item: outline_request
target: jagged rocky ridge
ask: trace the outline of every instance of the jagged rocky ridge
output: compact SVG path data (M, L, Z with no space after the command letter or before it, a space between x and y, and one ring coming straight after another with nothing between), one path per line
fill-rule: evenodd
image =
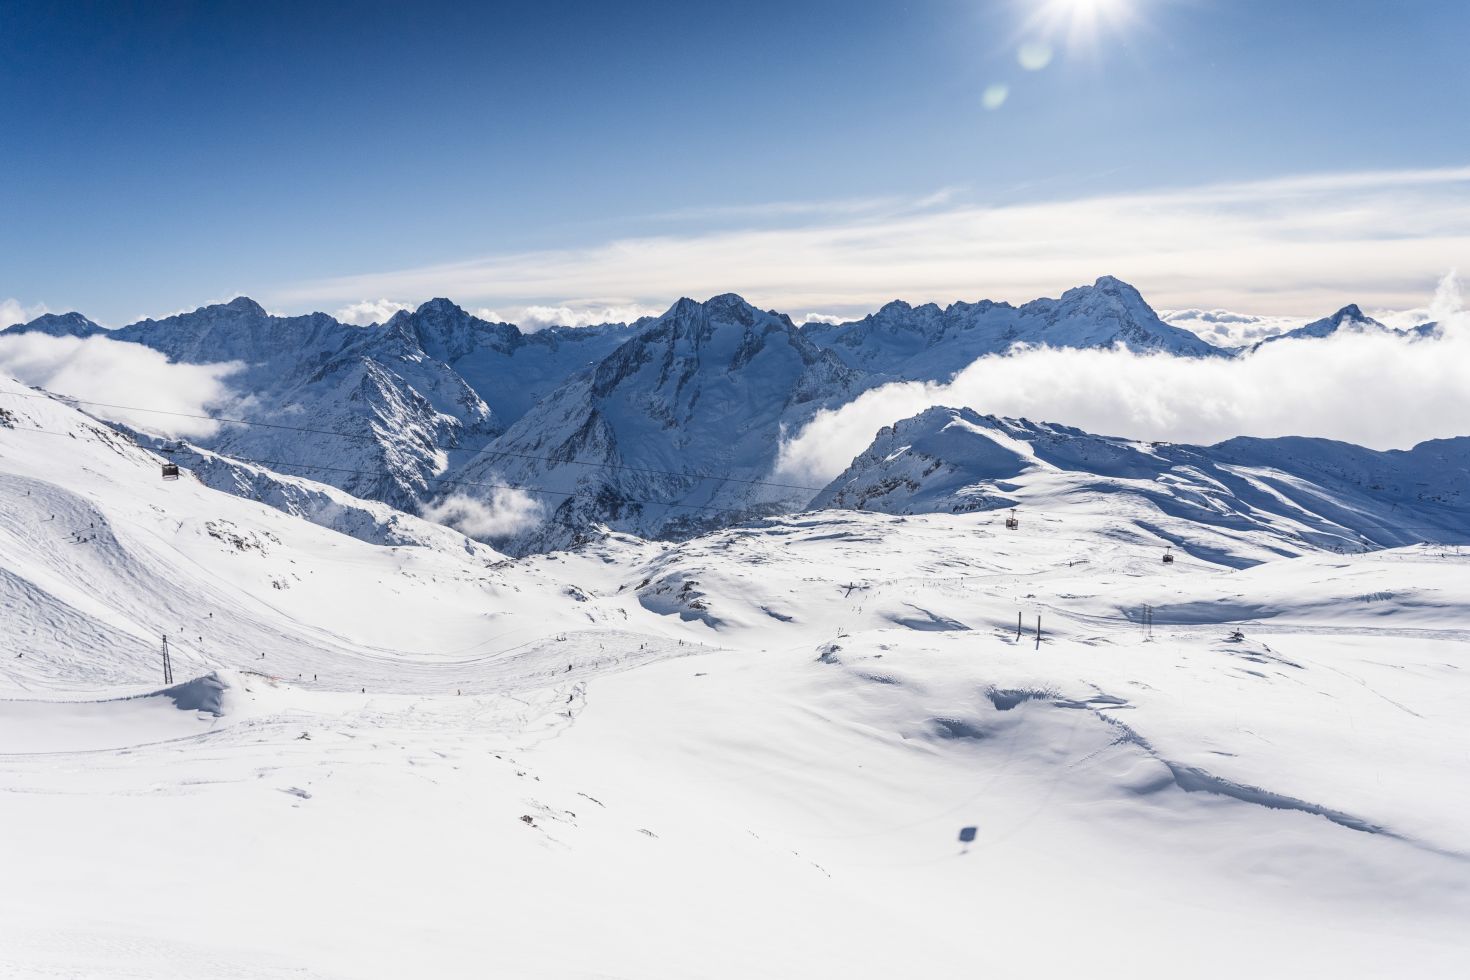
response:
M575 379L519 420L482 455L465 466L465 477L537 486L561 492L546 503L549 520L501 545L515 552L566 545L594 523L647 536L685 536L746 518L798 509L812 496L812 488L754 482L769 479L783 431L795 431L817 411L849 400L874 381L811 342L785 315L755 309L736 295L720 295L702 304L684 298L583 376Z
M108 331L79 314L49 315L10 329L76 337L99 335L156 349L177 363L241 363L230 383L239 397L220 412L267 426L225 425L199 447L259 461L259 469L306 477L412 513L454 494L495 502L501 487L530 487L541 519L487 536L498 546L520 552L565 546L598 525L650 537L681 537L748 518L802 508L818 488L768 485L782 434L795 431L820 409L838 406L870 387L891 381L947 379L976 358L1022 344L1068 347L1113 346L1202 358L1227 355L1189 332L1163 323L1133 287L1106 275L1095 283L1017 307L989 301L913 307L899 301L851 324L796 326L783 314L759 310L730 293L702 303L683 298L665 314L629 324L523 332L513 324L487 322L440 298L366 328L342 323L323 313L278 318L247 298ZM217 485L247 494L259 481L213 465ZM1303 327L1302 336L1322 336L1362 315L1349 306L1318 332Z
M997 302L955 303L942 309L934 303L914 307L899 300L858 321L832 325L813 323L805 329L813 341L834 351L852 366L897 378L913 380L946 380L980 356L1002 353L1019 344L1074 348L1123 346L1138 352L1157 351L1192 357L1222 356L1226 353L1188 331L1163 322L1133 286L1106 275L1091 285L1068 290L1060 299L1039 299L1018 307Z

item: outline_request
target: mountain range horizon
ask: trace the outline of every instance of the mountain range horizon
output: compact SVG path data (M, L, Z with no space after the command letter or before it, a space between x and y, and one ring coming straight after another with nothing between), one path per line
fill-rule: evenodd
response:
M657 319L660 314L648 314L632 319L576 324L545 323L529 326L489 315L492 311L476 311L446 296L437 296L398 310L385 318L362 324L322 310L303 314L274 313L244 292L232 298L159 317L144 317L116 327L99 323L78 310L45 313L1 327L0 333L40 332L60 336L110 335L143 324L165 322L181 316L198 316L209 311L222 311L287 320L323 316L343 325L364 328L388 326L401 317L422 314L427 310L454 311L479 323L495 327L514 327L523 334L552 330L592 329L635 325ZM844 320L836 317L810 318L799 321L772 308L766 311L788 317L797 328L841 326L900 311L911 312L917 310L946 312L960 308L985 307L1020 309L1031 304L989 300L955 301L943 306L932 301L914 302L895 298L865 316ZM1321 324L1340 324L1343 320L1382 327L1386 326L1364 312L1359 304L1351 301L1321 319L1304 324L1296 329L1321 329ZM1080 290L1125 289L1144 301L1138 288L1118 277L1104 273L1091 284L1081 284L1064 291L1063 298ZM732 297L753 306L739 292L714 294L708 301ZM682 296L670 303L670 310L682 302L700 302L689 296ZM1434 328L1433 322L1414 325L1420 331ZM1232 347L1210 344L1220 350L1231 351ZM1177 327L1186 332L1198 334L1186 327ZM1283 335L1294 331L1282 328Z

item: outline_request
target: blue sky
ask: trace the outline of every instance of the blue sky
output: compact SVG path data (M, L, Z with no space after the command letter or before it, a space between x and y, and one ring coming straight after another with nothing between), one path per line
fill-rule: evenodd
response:
M343 310L360 301L415 303L439 293L513 318L541 305L592 315L660 307L680 295L734 290L794 313L862 311L886 299L1024 299L1109 273L1135 281L1158 306L1213 305L1306 315L1347 303L1411 306L1453 265L1470 266L1470 72L1463 51L1470 5L1444 0L1293 2L1254 0L917 0L893 2L593 3L39 3L0 1L0 300L18 311L79 309L111 325L247 293L280 311Z

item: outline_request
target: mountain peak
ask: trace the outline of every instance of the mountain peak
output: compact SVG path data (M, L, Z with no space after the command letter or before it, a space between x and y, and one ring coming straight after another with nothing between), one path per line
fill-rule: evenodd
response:
M30 332L47 334L53 336L67 336L84 337L99 333L105 333L106 329L97 324L78 312L73 312L62 314L44 314L26 323L13 325L5 329L5 332L16 333Z
M464 309L449 299L441 297L433 298L419 306L415 312L420 315L428 313L443 315L466 315Z
M1349 304L1338 311L1328 319L1336 323L1341 323L1345 321L1365 321L1368 319L1357 304Z
M724 307L729 307L733 306L742 307L752 306L741 295L732 292L715 295L706 302L705 306Z
M216 304L221 308L236 313L263 316L267 315L265 309L250 297L240 296L224 304Z
M1075 287L1066 291L1062 297L1063 301L1074 302L1086 300L1099 295L1120 301L1127 307L1147 309L1151 316L1153 311L1147 304L1138 289L1125 281L1109 275L1099 276L1093 284Z

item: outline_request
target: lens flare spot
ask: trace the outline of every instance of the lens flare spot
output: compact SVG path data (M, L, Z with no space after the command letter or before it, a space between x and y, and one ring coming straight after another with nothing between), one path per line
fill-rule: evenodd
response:
M1009 86L998 82L987 87L982 94L982 104L985 109L993 111L998 109L1005 104L1009 96Z
M1042 41L1032 41L1021 44L1017 52L1017 58L1020 65L1025 69L1031 71L1038 71L1047 67L1053 60L1054 52L1050 44Z

